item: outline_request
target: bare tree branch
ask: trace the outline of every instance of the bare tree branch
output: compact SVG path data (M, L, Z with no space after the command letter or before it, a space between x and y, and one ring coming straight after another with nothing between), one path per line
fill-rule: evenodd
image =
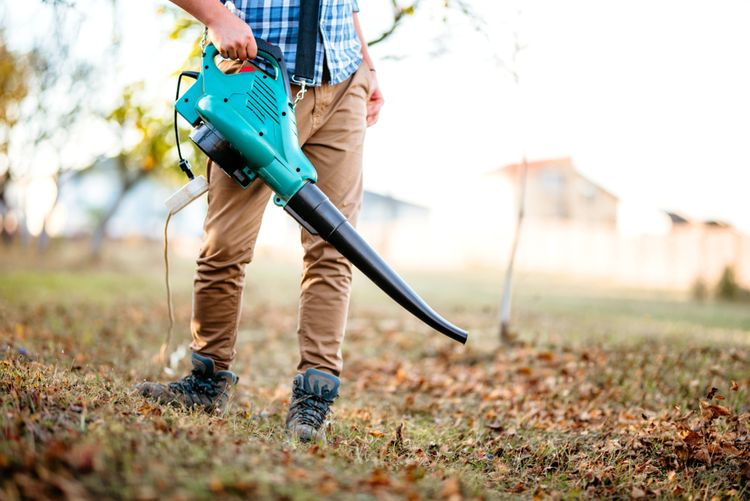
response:
M421 0L414 0L412 4L406 7L401 7L396 0L391 0L393 15L392 25L380 35L374 39L368 42L368 46L373 46L384 41L392 35L400 25L403 19L407 16L413 15L421 2Z

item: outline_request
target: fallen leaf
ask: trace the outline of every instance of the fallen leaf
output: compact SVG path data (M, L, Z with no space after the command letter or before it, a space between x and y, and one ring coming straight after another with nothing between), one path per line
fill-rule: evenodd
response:
M76 470L81 473L88 473L94 471L95 467L98 448L97 444L77 444L65 454L65 458L67 463Z
M307 471L303 469L299 468L289 468L286 473L287 477L292 479L299 480L304 480L309 476Z
M513 486L510 490L510 492L515 493L520 493L524 491L525 489L525 485L523 482L519 482Z
M138 408L138 414L145 416L162 416L162 409L157 406L153 406L147 403Z
M729 408L719 405L710 404L706 401L701 400L700 403L701 412L704 419L711 421L719 417L724 416L731 416L731 411Z
M492 423L488 423L486 426L491 430L498 432L502 432L504 428L502 423L498 421L496 421Z
M372 472L368 480L368 484L373 487L382 486L389 486L391 482L386 471L381 468L375 468Z
M745 480L750 481L750 462L744 462L741 466L740 468L741 474L744 478Z
M695 447L703 443L703 438L697 433L693 431L688 431L683 435L682 439L687 445L691 447Z
M639 499L644 498L646 497L646 493L644 490L637 487L634 487L631 492L631 497L635 499Z
M456 477L450 477L445 479L442 485L442 489L441 494L443 498L450 498L461 494L461 488L459 479Z
M337 482L332 478L328 477L318 484L318 493L323 496L329 496L338 490L339 487Z
M224 486L220 479L219 479L215 477L209 481L209 488L212 492L216 494L221 493L224 491Z

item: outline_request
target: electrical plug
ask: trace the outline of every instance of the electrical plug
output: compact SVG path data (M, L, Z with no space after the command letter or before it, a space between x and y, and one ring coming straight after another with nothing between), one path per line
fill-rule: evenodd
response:
M200 175L192 179L185 185L169 197L165 202L170 214L175 214L185 207L208 191L208 183L205 177Z

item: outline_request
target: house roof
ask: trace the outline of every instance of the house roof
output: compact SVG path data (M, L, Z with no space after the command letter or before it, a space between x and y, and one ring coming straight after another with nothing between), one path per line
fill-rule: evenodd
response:
M538 171L555 168L563 168L572 170L578 176L595 186L604 193L615 199L620 199L611 192L580 173L575 167L571 157L561 157L559 158L531 161L509 164L491 171L487 174L494 175L500 174L515 177L519 176L523 169L524 165L528 168L529 172Z
M678 213L669 211L665 211L671 221L672 225L686 224L690 224L690 220L686 217Z
M715 220L711 219L709 220L705 220L703 223L704 226L719 228L729 228L733 227L727 222L720 220Z
M527 161L525 164L530 171L533 170L543 170L549 168L564 166L565 167L573 168L572 157L563 157L561 158L549 159L533 161ZM519 175L525 165L521 162L507 165L491 171L490 174L497 174L501 173L509 175Z

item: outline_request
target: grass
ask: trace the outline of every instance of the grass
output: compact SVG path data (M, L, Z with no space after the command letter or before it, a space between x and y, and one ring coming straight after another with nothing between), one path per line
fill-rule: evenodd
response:
M327 445L304 446L290 441L282 431L296 361L295 306L298 268L261 257L250 272L234 367L241 379L227 414L213 415L154 405L133 394L132 385L144 378L165 379L154 359L167 322L158 247L113 250L101 264L89 265L66 247L43 259L5 250L0 263L0 498L146 499L227 498L346 499L579 498L746 498L750 496L750 309L744 305L690 302L679 294L632 290L532 276L519 277L514 309L520 344L500 348L494 329L501 273L489 270L407 274L408 279L451 319L472 331L470 343L464 348L429 331L393 305L361 277L357 278L346 342L342 394L335 407ZM191 262L178 260L174 268L179 343L185 343L190 310Z

